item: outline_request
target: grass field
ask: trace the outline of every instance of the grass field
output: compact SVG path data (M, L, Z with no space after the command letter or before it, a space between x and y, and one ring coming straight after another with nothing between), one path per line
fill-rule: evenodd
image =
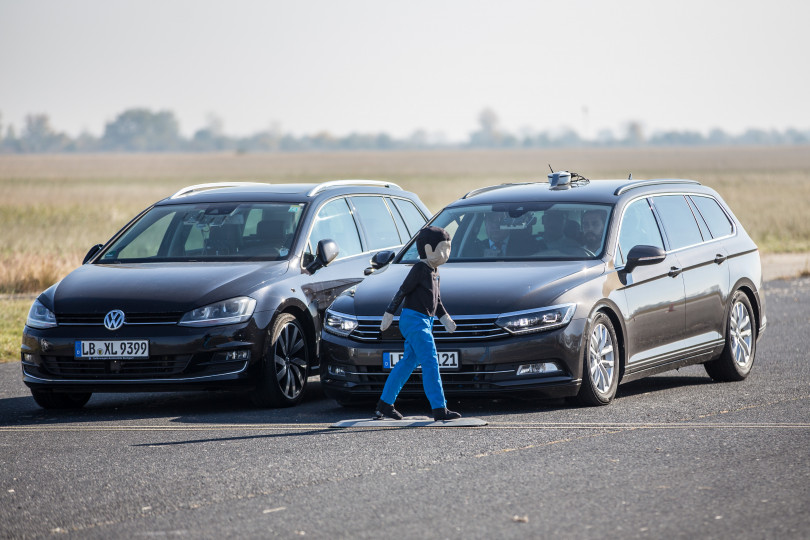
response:
M0 156L0 293L40 292L79 264L90 246L105 241L139 211L185 185L210 181L247 180L274 182L311 182L340 178L374 178L391 180L418 194L433 212L475 187L512 181L545 180L549 162L557 169L573 170L591 178L625 178L632 172L634 178L675 177L695 178L719 191L764 252L810 252L810 221L806 214L810 201L810 147L776 147L772 148L590 149L503 151L348 152L327 154L197 155L98 155Z
M0 300L0 339L0 362L12 361L16 361L20 359L20 344L24 322L32 302L32 298L16 298L14 299Z
M104 242L139 211L189 184L220 181L309 182L345 178L368 178L389 180L417 193L433 212L474 188L503 182L545 180L549 163L556 169L574 170L590 178L641 178L675 177L696 179L720 192L764 252L810 252L810 147L760 147L752 148L608 149L568 149L544 150L301 153L295 154L168 154L84 155L0 155L0 293L38 293L79 265L89 247ZM0 299L0 314L5 322L16 312L18 319L10 324L17 339L27 307Z

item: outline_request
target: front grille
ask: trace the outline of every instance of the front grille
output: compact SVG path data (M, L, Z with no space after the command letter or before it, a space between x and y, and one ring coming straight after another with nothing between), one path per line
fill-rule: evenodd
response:
M160 313L125 313L125 325L166 324L177 324L183 315L183 312L162 312ZM96 313L88 314L72 314L56 313L57 322L61 325L94 325L103 326L106 312L100 314Z
M491 390L499 388L494 382L513 378L515 374L514 366L492 365L471 365L463 367L461 371L441 371L442 386L447 391L474 391ZM350 366L349 383L353 390L360 392L381 392L390 373L381 371L379 367L359 366ZM423 393L422 378L421 371L416 370L411 375L402 389L402 393Z
M78 359L68 356L42 356L42 369L53 376L69 379L74 378L91 379L96 378L111 379L120 378L124 379L169 377L183 372L191 359L191 355L179 355L175 356L165 355L142 359L120 360L92 360Z
M496 317L465 317L454 319L457 325L456 331L452 334L446 331L444 327L438 319L434 319L432 333L436 342L447 341L480 341L497 339L509 336L508 332L495 324ZM404 341L396 321L384 332L380 333L381 318L363 317L358 320L358 327L349 335L350 339L363 342L386 341Z

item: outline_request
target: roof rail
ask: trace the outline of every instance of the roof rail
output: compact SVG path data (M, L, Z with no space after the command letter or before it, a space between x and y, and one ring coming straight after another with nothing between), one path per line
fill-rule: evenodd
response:
M694 180L678 179L658 179L656 180L641 180L626 184L618 188L614 191L614 195L620 195L630 190L640 187L644 187L653 185L668 184L684 184L701 185L700 182Z
M543 180L538 182L526 182L508 183L504 183L497 185L478 188L467 193L461 198L465 199L490 191L512 186L522 185L526 185L532 183L543 183Z
M267 183L249 182L218 182L216 183L210 183L200 184L184 187L172 195L169 199L174 199L182 197L194 192L220 188L246 186L264 186L271 185Z
M392 188L402 190L400 186L394 183L390 182L374 180L334 180L330 181L322 182L308 192L306 196L310 197L320 192L333 187L348 186L374 186Z

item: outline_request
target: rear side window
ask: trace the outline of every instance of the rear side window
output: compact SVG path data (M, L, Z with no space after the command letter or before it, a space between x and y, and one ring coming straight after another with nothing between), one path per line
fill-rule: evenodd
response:
M717 238L729 235L733 232L733 226L729 219L716 200L710 197L696 196L691 196L691 199L703 217L710 231L712 238Z
M401 243L405 243L409 240L410 236L408 229L400 213L397 209L392 199L390 198L386 198L386 202L393 217L399 232Z
M323 239L332 239L338 244L339 252L339 258L355 255L362 252L358 231L347 201L341 198L329 202L322 207L316 217L308 243L308 252L314 254L319 241Z
M641 199L633 202L626 208L622 221L619 237L620 258L622 265L626 262L626 256L633 247L639 245L649 245L664 249L662 238L657 223L647 200Z
M350 199L356 209L358 217L365 231L368 243L367 250L373 250L396 246L402 243L392 216L387 206L381 197L371 196L357 196Z
M412 236L426 223L426 219L415 205L409 201L402 199L393 199L402 216L407 224L409 235Z
M670 249L674 250L688 246L699 244L703 241L699 228L691 209L683 195L665 195L653 197L653 203L661 218L663 226L670 244Z

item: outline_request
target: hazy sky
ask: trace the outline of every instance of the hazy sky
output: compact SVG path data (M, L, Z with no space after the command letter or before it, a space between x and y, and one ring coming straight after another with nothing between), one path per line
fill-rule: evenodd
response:
M589 137L605 127L617 131L629 120L641 121L647 131L722 128L735 134L749 127L810 129L810 2L799 0L733 0L473 1L410 0L406 1L128 0L0 0L0 109L4 125L14 124L19 134L26 113L47 113L56 129L75 135L84 130L100 136L106 123L128 107L175 111L186 136L206 125L211 112L220 118L228 135L248 135L276 124L284 131L301 135L326 130L334 134L384 131L401 138L420 128L458 141L477 128L477 117L485 106L495 110L504 129L517 133L524 129L543 131L568 126Z

